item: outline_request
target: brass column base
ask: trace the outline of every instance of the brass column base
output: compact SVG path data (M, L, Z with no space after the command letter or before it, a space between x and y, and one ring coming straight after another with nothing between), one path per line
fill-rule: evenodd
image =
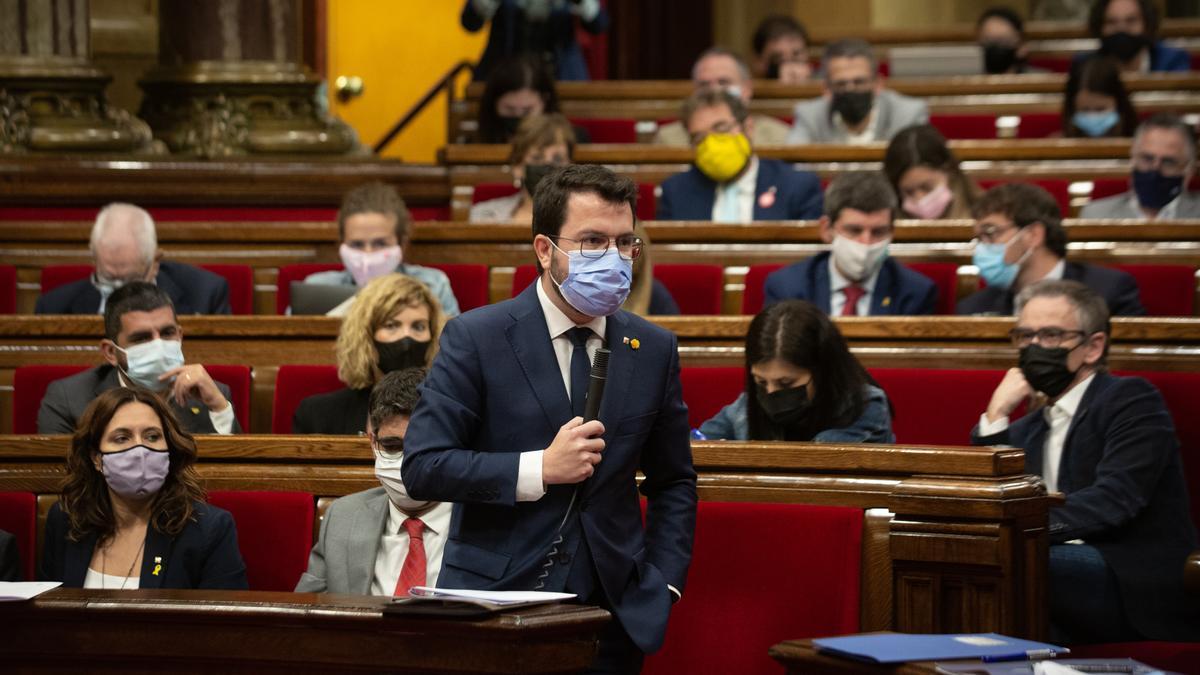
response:
M139 113L153 128L155 137L165 143L173 153L207 157L314 154L341 155L367 153L350 127L329 115L317 102L316 95L319 79L299 64L265 62L201 62L184 66L155 68L139 83L146 94Z
M111 78L88 64L74 59L38 58L10 58L0 58L0 154L61 153L77 152L162 153L163 147L154 142L149 125L125 111L108 105L104 90Z

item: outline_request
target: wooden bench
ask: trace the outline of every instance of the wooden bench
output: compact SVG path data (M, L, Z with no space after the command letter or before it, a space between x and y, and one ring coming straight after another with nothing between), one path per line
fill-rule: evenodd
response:
M707 501L815 504L863 509L864 519L860 624L863 630L897 630L917 632L960 630L994 631L1035 637L1045 634L1044 593L1047 503L1044 484L1036 477L1023 475L1023 452L1015 449L762 443L693 443L700 498ZM199 437L200 475L209 490L299 490L316 496L322 512L332 498L376 486L368 444L359 437ZM63 472L65 437L0 437L0 491L29 491L38 495L39 510L43 515L55 499Z

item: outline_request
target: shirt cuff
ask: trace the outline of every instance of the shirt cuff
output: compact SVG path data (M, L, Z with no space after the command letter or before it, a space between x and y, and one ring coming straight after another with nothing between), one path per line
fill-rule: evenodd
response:
M677 602L681 599L681 595L680 591L671 584L667 584L668 589L674 596L673 602Z
M597 17L601 10L601 6L599 0L582 0L577 4L571 5L570 11L580 17L583 22L591 22Z
M222 435L231 435L235 418L233 407L231 402L227 402L226 407L220 411L215 411L209 410L209 416L216 433Z
M542 466L544 450L521 452L519 463L516 491L516 501L538 501L545 493L542 477Z
M1009 416L1004 416L992 422L988 420L986 413L981 414L979 425L979 437L990 436L1005 431L1009 426Z

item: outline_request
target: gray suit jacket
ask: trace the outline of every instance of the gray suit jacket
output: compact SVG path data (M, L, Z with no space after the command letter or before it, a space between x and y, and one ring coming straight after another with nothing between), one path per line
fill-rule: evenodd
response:
M753 121L753 132L750 137L751 145L756 147L765 146L776 146L786 144L790 128L787 124L771 116L759 114L751 114ZM683 147L688 147L692 144L689 136L681 121L677 120L660 127L653 141L653 144Z
M875 98L874 108L877 119L875 127L875 141L888 141L900 131L910 126L927 123L929 119L928 104L923 100L902 95L884 88ZM848 139L846 133L832 124L830 99L824 96L798 103L795 107L793 125L787 140L788 144L825 143L845 143Z
M1080 218L1112 219L1117 218L1144 218L1138 207L1135 194L1131 192L1126 192L1090 202L1081 207ZM1178 199L1178 204L1172 218L1177 219L1191 219L1200 218L1200 193L1184 192Z
M53 382L48 386L38 412L37 424L38 434L73 434L78 420L92 400L105 391L121 386L116 368L106 364ZM170 405L184 429L193 434L216 434L207 408L199 401L189 400L186 406L180 407L171 399ZM231 394L227 385L217 382L218 387L227 400L231 400ZM232 432L241 433L240 425L235 417Z
M321 592L369 595L374 572L374 566L384 529L388 519L388 497L382 486L338 498L330 505L322 521L318 541L311 550L308 567L297 584L295 592Z

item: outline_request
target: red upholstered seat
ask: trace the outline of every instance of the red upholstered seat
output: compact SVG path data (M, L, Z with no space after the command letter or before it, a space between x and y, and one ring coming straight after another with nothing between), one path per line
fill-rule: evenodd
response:
M978 139L996 139L996 115L963 113L930 114L930 123L935 127L949 140Z
M343 265L335 263L298 263L296 264L284 265L279 267L277 278L277 313L283 315L290 305L290 286L292 281L302 281L310 275L316 273L343 269Z
M13 434L37 434L37 414L47 388L51 382L68 377L88 368L86 365L32 365L15 368L13 379Z
M678 305L682 315L718 315L722 313L722 301L724 286L724 271L721 265L693 264L655 264L653 270L653 275L668 289Z
M346 386L338 379L336 365L283 365L279 367L275 385L272 421L272 434L292 434L292 420L296 409L302 400L313 395L337 390Z
M446 205L430 206L409 206L408 209L413 220L416 221L450 221L451 213L450 205ZM333 217L328 220L334 220Z
M765 297L764 292L764 285L767 275L783 267L783 264L757 264L750 266L744 280L744 286L742 308L742 314L755 315L762 309Z
M291 592L307 567L308 555L313 543L314 498L310 493L295 492L242 491L215 491L209 493L209 503L232 513L236 525L239 548L245 565L250 590Z
M1138 284L1141 301L1149 316L1180 316L1194 316L1195 277L1196 269L1188 265L1152 264L1145 265L1127 264L1113 267L1126 272L1134 277Z
M479 264L439 264L427 266L443 271L449 279L452 291L462 312L488 304L489 300L489 269L487 265Z
M934 282L937 287L938 296L935 306L935 313L941 315L954 315L957 298L957 263L934 262L932 263L905 263L908 268L925 276Z
M1017 138L1047 138L1062 130L1061 115L1055 112L1029 112L1020 114L1020 123L1017 129Z
M472 193L472 204L477 204L482 202L513 195L520 189L510 183L481 183L474 186Z
M699 502L693 557L682 599L673 607L663 650L646 658L644 673L649 675L687 673L777 674L781 670L766 651L781 640L851 633L858 631L862 524L863 514L859 509L788 504ZM769 555L757 554L765 542L771 542ZM813 546L820 546L820 555L814 555Z
M12 534L15 539L19 557L22 580L31 581L35 579L36 542L37 536L37 507L35 494L29 492L0 492L0 529Z
M87 278L93 271L93 265L48 265L42 267L40 274L41 293L46 293L61 286Z
M0 314L12 314L16 312L17 280L15 266L9 265L0 265Z
M970 433L1004 375L1004 370L964 370L871 368L870 373L887 394L895 410L893 429L899 444L969 445Z
M570 124L585 129L590 137L590 142L594 144L614 143L619 144L637 143L636 120L629 118L570 118Z
M1071 56L1062 56L1050 54L1034 55L1029 58L1029 65L1038 68L1057 73L1066 73L1070 71L1071 61Z
M228 365L204 364L206 370L215 381L226 385L230 388L231 396L230 401L234 408L235 415L241 428L244 433L249 433L250 426L250 394L252 377L250 367L243 365Z
M714 367L704 367L686 366L681 368L681 384L683 401L688 405L689 423L692 428L697 428L704 422L712 417L726 405L733 402L744 389L744 369L736 366Z
M655 220L656 212L656 185L652 183L638 183L637 217L639 221ZM474 186L471 203L475 204L493 199L509 196L519 190L510 183L481 183Z
M1071 645L1071 658L1130 658L1166 671L1181 673L1200 673L1200 643L1185 643L1147 641L1139 642L1081 645Z
M229 299L232 315L254 315L254 275L253 268L248 265L226 264L204 264L199 267L222 277L227 281L229 288Z
M537 279L538 276L535 265L518 265L514 271L512 287L512 297L516 297Z
M984 179L977 181L982 189L987 190L994 186L1009 182L1029 182L1039 186L1048 191L1056 200L1062 213L1070 214L1070 199L1069 186L1073 181L1062 179L1037 179L1029 181L1012 181L996 179Z

